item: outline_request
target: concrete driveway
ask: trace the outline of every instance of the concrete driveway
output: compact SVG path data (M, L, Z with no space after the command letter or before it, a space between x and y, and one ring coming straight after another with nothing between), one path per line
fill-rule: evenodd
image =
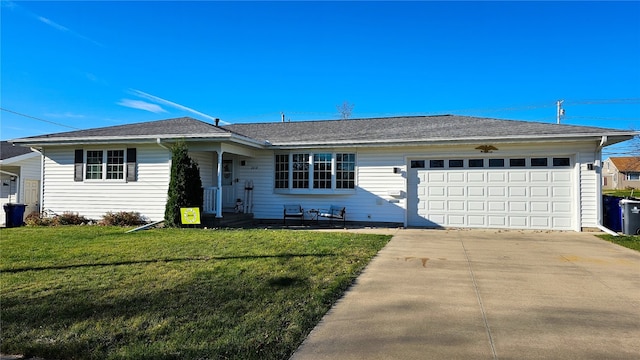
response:
M365 270L356 283L323 319L293 356L293 360L315 359L627 359L640 359L640 253L606 242L588 233L482 230L408 230L394 230L394 237Z

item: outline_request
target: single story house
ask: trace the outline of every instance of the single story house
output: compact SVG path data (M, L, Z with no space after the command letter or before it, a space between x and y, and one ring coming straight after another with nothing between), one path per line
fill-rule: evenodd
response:
M282 219L284 204L299 204L307 211L336 205L346 208L347 221L397 224L420 227L460 227L574 230L599 227L601 223L601 149L606 146L630 139L637 133L613 129L461 116L443 115L312 121L257 123L221 126L187 117L14 139L13 143L36 148L44 155L42 206L55 212L74 211L88 217L99 218L108 211L137 211L151 220L163 219L170 173L171 144L181 138L187 143L191 157L198 162L205 192L204 211L223 217L225 211L234 209L238 199L250 205L244 209L258 219Z
M604 161L602 173L603 183L603 189L611 189L620 190L629 188L640 189L640 157L611 157Z
M40 183L41 179L42 158L40 153L27 147L16 146L6 141L0 141L0 224L5 225L6 217L4 209L4 205L8 203L17 203L27 205L24 214L25 216L32 212L39 212Z

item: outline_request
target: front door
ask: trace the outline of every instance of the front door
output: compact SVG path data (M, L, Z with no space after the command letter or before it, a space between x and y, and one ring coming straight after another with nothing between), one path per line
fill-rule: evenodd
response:
M234 208L236 200L235 197L234 167L233 160L223 160L222 177L222 205L224 210L230 210Z
M40 180L35 180L25 179L24 184L24 203L27 205L25 209L25 216L34 212L39 213L39 186Z

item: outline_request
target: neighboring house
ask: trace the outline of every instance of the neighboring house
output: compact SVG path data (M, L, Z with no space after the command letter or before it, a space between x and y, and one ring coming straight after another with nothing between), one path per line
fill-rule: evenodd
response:
M137 211L151 220L163 219L170 174L171 144L181 138L187 143L191 157L198 161L205 192L204 212L213 212L219 217L234 209L237 199L253 202L247 209L258 219L282 219L284 204L301 204L305 211L337 205L346 207L347 221L392 223L420 227L463 227L576 230L599 227L601 212L600 160L602 147L633 138L634 132L602 128L445 115L339 120L261 123L219 126L190 118L181 118L37 136L13 140L17 144L35 147L43 153L44 188L42 206L55 212L74 211L91 218L99 218L108 211Z
M25 212L25 216L32 212L39 212L39 207L41 172L41 154L26 147L14 145L6 141L0 141L0 224L5 225L6 217L4 210L4 205L8 203L18 203L27 205Z
M611 157L604 161L602 173L603 183L603 189L615 189L617 190L631 188L636 189L640 189L640 157Z

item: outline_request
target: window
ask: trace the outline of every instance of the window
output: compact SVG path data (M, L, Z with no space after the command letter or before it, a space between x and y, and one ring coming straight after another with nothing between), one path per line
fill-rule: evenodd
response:
M288 188L289 178L289 155L279 154L275 156L275 188Z
M429 160L430 168L444 168L444 160Z
M292 154L292 188L309 188L309 154Z
M632 172L627 174L627 180L640 180L640 173L634 172Z
M86 172L85 179L102 179L103 151L87 151L86 159Z
M553 158L553 162L552 162L554 167L568 167L571 165L570 160L569 158Z
M531 161L531 166L534 167L546 167L548 163L548 162L547 158L532 158Z
M425 160L412 160L410 164L411 168L425 168Z
M449 168L460 168L464 166L464 160L458 159L454 160L449 160Z
M74 181L95 180L116 180L137 181L136 165L137 157L136 148L129 148L125 150L85 150L79 149L75 150L74 171Z
M505 162L504 159L489 159L489 167L503 167L505 166Z
M313 188L320 189L324 189L331 188L331 183L332 179L331 172L332 154L323 153L319 154L313 154Z
M344 153L336 154L336 189L355 189L355 154Z
M355 189L355 173L356 155L353 153L292 153L290 154L276 154L275 159L275 183L274 185L276 189L316 189L320 190L343 189Z
M124 179L124 150L108 150L107 152L106 165L107 163L106 178L109 179Z
M509 159L509 163L510 167L524 167L526 166L526 162L524 158L516 158L512 159Z
M470 159L469 162L469 167L471 168L475 168L484 167L484 159Z

